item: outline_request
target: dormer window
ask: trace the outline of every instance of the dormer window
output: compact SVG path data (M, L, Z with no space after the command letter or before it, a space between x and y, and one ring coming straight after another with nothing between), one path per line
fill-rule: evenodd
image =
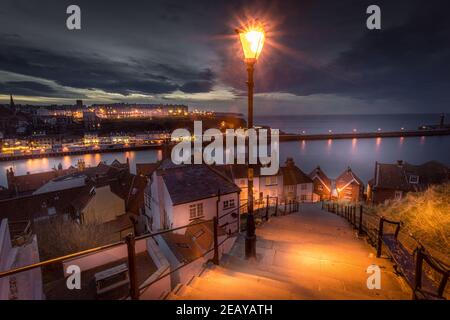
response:
M415 175L411 175L410 177L409 175L409 183L414 184L418 184L419 182L419 176Z

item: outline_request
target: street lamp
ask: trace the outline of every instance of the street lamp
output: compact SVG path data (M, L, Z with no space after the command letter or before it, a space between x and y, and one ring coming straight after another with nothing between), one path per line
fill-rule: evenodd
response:
M253 94L254 82L253 80L254 66L263 48L265 37L264 31L262 27L253 27L246 30L241 30L237 29L236 31L239 36L242 45L245 61L247 68L248 79L247 83L248 89L248 129L253 128ZM248 187L248 204L247 221L245 245L245 258L256 258L256 246L255 223L253 211L254 200L253 199L253 165L249 163L247 167Z

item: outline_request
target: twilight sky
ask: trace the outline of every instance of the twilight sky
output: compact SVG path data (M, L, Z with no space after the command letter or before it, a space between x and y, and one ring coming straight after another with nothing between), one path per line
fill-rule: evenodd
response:
M87 104L104 102L183 103L204 109L246 112L246 74L241 51L234 29L248 18L258 18L267 24L268 39L256 68L255 80L256 86L255 115L280 114L421 113L450 111L450 25L448 0L332 0L234 1L230 0L166 1L41 0L37 1L15 0L0 0L0 103L7 103L11 92L18 103L55 104L73 104L75 99L83 99ZM371 4L380 5L382 12L382 30L369 31L366 27L366 8ZM81 30L69 31L66 27L66 7L75 3L81 7Z

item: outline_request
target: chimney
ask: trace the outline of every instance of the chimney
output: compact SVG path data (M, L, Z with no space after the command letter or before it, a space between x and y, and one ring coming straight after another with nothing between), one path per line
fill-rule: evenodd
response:
M11 189L12 189L14 182L15 173L14 172L12 167L9 168L11 169L6 169L7 178L8 188Z
M287 158L285 163L286 167L291 168L295 166L295 163L292 157L289 157Z
M173 147L170 143L171 142L166 141L163 145L162 150L162 154L161 159L162 161L166 159L170 159L171 157L172 146Z

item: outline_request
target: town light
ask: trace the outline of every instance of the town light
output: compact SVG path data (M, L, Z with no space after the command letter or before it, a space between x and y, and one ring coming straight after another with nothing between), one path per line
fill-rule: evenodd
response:
M238 35L242 46L245 60L247 67L247 74L248 78L247 82L248 96L248 119L247 128L253 128L253 101L254 83L253 76L255 64L261 53L264 44L265 34L261 25L257 26L253 24L244 30L236 29ZM248 182L247 197L247 205L248 209L246 230L245 247L245 254L246 258L256 258L256 244L255 223L253 211L254 211L254 204L253 185L254 169L252 164L248 164L247 173Z
M257 28L252 28L248 30L241 30L237 29L236 31L239 35L244 54L245 60L249 62L255 62L258 58L261 53L264 44L265 38L265 34L261 26Z

